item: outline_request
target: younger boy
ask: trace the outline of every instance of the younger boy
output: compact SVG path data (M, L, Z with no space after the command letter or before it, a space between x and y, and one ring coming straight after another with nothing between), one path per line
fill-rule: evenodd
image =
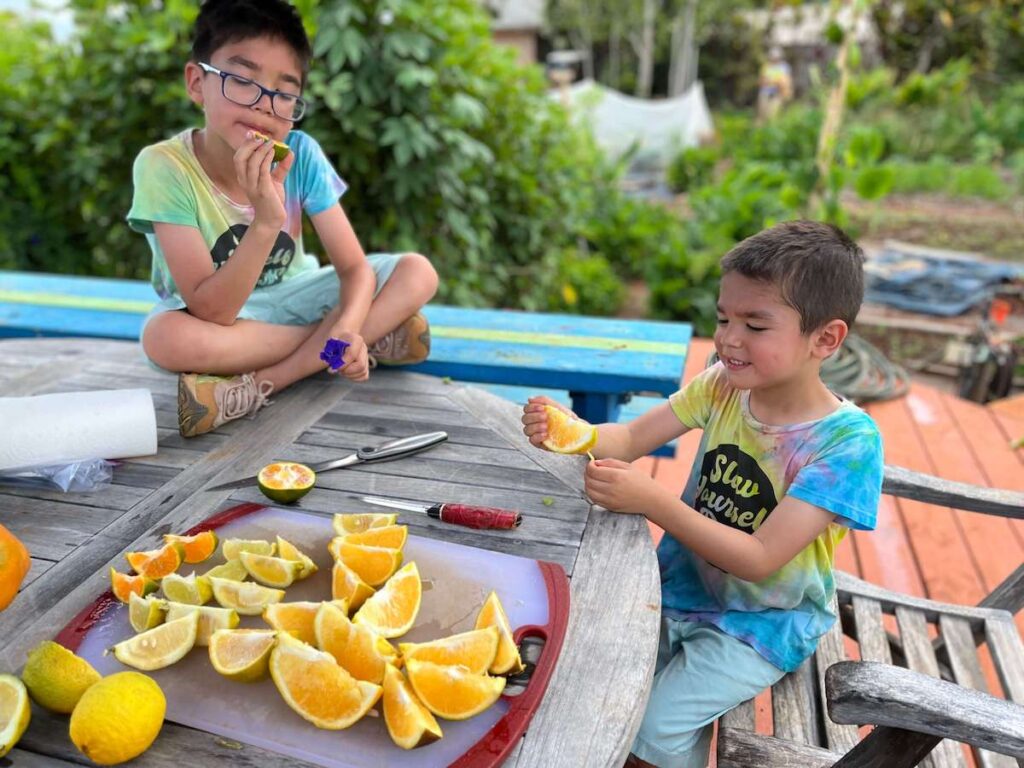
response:
M618 513L641 514L666 531L658 550L662 584L662 619L658 657L651 695L628 765L667 768L703 768L707 763L713 721L801 665L836 618L829 604L835 594L834 552L849 528L873 529L884 466L877 425L862 410L831 392L820 378L820 364L838 350L857 314L863 296L862 251L839 229L815 222L795 221L775 226L741 242L723 258L715 345L719 361L660 406L628 424L602 424L584 477L590 500ZM629 463L691 429L703 429L702 440L681 500ZM524 431L536 446L547 436L542 398L535 398L524 408Z
M141 340L145 353L155 365L179 373L178 428L186 438L207 432L232 419L252 414L267 403L268 395L326 367L320 354L329 338L347 342L340 373L353 381L367 380L372 362L409 363L423 360L429 352L429 331L419 308L435 294L438 276L425 258L417 254L365 254L338 200L347 188L314 139L293 127L308 107L302 95L311 57L310 45L297 11L283 0L205 0L195 25L191 57L184 69L189 98L204 110L205 125L143 149L134 165L135 197L127 220L135 230L145 233L153 254L152 282L161 300L146 321ZM302 249L302 211L309 216L332 266L324 267ZM274 166L274 139L286 143L291 151Z

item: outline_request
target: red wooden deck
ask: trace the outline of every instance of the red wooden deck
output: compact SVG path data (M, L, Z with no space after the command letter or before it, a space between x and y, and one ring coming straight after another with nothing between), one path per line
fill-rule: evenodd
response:
M1024 523L883 496L876 531L849 534L837 553L839 568L872 582L902 592L948 602L975 604L1024 561ZM1024 397L984 407L915 382L906 397L866 406L883 434L886 462L948 479L1024 492L1024 449L1011 450L1010 442L1024 436ZM699 433L689 433L680 440L675 459L648 457L637 462L662 484L680 494L699 442ZM684 381L701 372L713 347L709 339L695 339L689 352ZM770 721L770 707L766 692L758 700L758 731L763 731ZM661 529L651 526L655 541L661 538ZM1024 633L1024 611L1016 619ZM1000 688L990 677L992 691Z

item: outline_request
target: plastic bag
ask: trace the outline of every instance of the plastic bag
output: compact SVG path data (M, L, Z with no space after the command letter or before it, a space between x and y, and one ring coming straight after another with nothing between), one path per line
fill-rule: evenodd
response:
M95 491L110 484L112 478L114 463L104 459L93 459L74 463L30 468L12 471L0 472L0 486L79 492Z

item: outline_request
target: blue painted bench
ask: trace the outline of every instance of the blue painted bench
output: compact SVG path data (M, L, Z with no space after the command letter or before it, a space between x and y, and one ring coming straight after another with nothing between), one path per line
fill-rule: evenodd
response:
M431 325L432 345L430 359L407 369L480 385L516 402L524 402L528 394L546 394L569 405L583 418L595 423L633 418L679 388L692 330L686 323L614 319L429 305L423 310ZM0 336L76 336L137 340L144 318L154 303L154 293L148 282L140 281L0 271ZM655 455L674 455L674 444L662 447ZM634 393L654 395L631 400Z

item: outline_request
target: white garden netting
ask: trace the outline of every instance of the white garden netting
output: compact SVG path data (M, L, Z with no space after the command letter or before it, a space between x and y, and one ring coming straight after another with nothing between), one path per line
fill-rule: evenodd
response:
M585 80L571 85L565 92L557 89L551 93L556 98L566 98L576 117L591 126L600 145L613 156L620 156L635 146L638 150L633 163L647 167L664 168L681 149L697 145L705 137L710 137L714 130L711 114L705 96L702 84L698 81L682 96L670 99L648 100L631 97L608 88L591 80Z

